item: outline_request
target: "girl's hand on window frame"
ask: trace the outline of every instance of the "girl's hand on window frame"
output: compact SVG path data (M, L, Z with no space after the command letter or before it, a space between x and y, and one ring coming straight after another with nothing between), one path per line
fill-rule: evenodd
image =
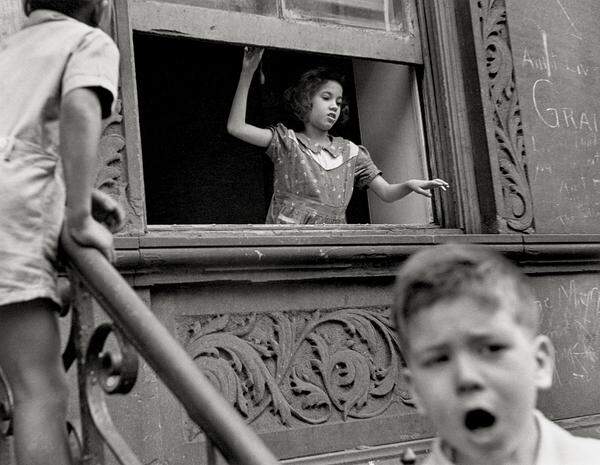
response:
M249 72L254 73L258 67L262 58L264 51L264 47L248 46L244 46L244 55L242 65L242 69Z

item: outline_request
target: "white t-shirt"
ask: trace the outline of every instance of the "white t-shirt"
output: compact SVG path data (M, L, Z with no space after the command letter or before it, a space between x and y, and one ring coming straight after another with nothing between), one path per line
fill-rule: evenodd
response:
M62 99L69 91L79 88L94 88L99 96L103 117L108 116L117 97L119 53L114 41L102 31L54 11L46 10L34 10L21 30L0 42L0 219L0 305L45 298L61 303L57 293L55 267L59 236L64 216L65 191L60 160L58 153L60 108Z
M540 411L535 411L535 415L540 431L540 440L538 457L534 465L591 465L600 464L600 440L575 436L548 419ZM442 451L440 439L435 439L431 454L422 465L454 465Z

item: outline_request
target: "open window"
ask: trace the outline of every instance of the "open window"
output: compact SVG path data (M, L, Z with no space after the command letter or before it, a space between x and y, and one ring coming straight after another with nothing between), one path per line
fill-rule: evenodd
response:
M336 133L368 148L373 159L389 182L399 182L411 178L444 177L452 183L453 156L439 161L444 138L432 133L441 129L435 120L436 89L421 50L421 35L417 26L417 0L312 0L308 2L284 0L255 1L251 0L172 0L168 1L132 0L130 6L142 152L146 225L182 225L263 224L272 194L272 165L264 150L239 141L226 133L226 122L239 74L243 44L254 44L267 48L262 65L265 83L255 79L249 95L248 121L264 128L287 118L282 108L282 93L302 72L316 65L339 67L347 77L345 93L350 102L351 121ZM438 194L433 200L414 194L392 204L383 203L372 192L356 190L347 212L348 223L408 225L423 227L454 227L461 222L455 215L455 199L441 202Z
M135 33L134 38L148 224L235 224L264 223L272 192L272 164L262 148L252 146L227 135L226 121L239 76L242 52L240 46L210 43L205 41ZM302 72L313 67L325 65L340 69L347 78L345 93L351 110L349 122L331 133L365 145L370 151L375 162L391 183L414 177L427 177L417 91L412 68L402 65L293 51L267 50L261 66L265 81L254 79L248 103L248 122L265 128L281 121L288 127L295 127L282 105L283 91L295 81ZM431 222L429 200L424 197L412 195L394 204L386 204L370 193L356 189L346 215L349 223L427 224Z

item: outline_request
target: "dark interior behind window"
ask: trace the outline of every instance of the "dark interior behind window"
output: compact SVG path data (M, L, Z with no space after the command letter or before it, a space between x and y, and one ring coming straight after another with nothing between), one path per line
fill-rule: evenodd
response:
M238 80L243 47L134 32L134 44L148 224L233 224L264 223L272 192L272 165L264 150L239 141L226 133L226 123L231 102ZM287 51L267 50L264 56L262 70L265 76L264 85L256 78L250 91L247 120L263 128L280 121L292 125L281 104L282 93L302 72L314 66L325 65L341 68L348 80L345 91L351 106L351 120L336 133L360 144L359 125L355 101L351 59ZM348 223L369 223L368 205L365 192L357 190L347 213Z

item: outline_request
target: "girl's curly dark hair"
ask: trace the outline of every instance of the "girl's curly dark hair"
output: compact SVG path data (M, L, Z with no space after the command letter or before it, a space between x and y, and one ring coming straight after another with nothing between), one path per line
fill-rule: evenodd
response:
M296 84L285 91L283 96L286 106L292 115L299 120L299 122L304 123L306 115L310 112L312 105L311 100L320 87L327 81L333 81L338 82L344 89L345 85L345 78L341 73L333 69L324 67L319 67L308 71L302 74ZM346 123L349 117L349 109L347 101L343 97L340 111L340 115L336 124L342 125Z

